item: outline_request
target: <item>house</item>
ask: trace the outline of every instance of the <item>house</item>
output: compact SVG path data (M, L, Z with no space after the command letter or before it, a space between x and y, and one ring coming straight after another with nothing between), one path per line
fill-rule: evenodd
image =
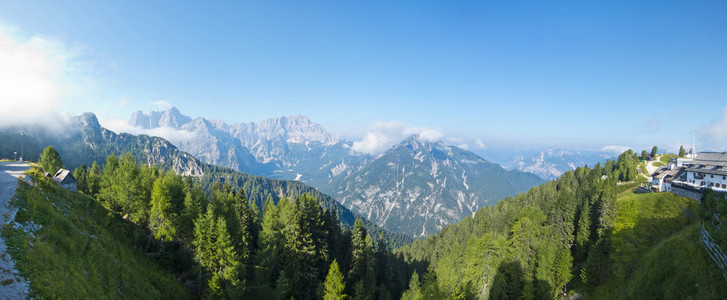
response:
M709 188L718 192L727 192L727 152L700 152L690 163L686 163L684 167L685 171L685 175L679 183L698 189Z
M671 186L672 182L680 180L685 174L685 168L681 167L675 167L671 164L667 166L662 166L657 169L652 175L652 181L651 186L652 190L656 192L660 192L671 191Z
M64 188L72 192L76 192L77 190L77 182L69 170L63 169L59 169L53 177L54 182L55 181Z

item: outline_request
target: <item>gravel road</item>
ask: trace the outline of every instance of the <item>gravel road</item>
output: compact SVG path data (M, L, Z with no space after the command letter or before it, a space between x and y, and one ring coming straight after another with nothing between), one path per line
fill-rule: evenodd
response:
M23 163L13 162L0 162L0 226L4 226L13 221L16 210L10 207L9 203L16 191L19 176L24 176L22 173L29 169L29 165ZM0 235L0 299L23 299L27 297L29 291L28 282L19 276L15 267L15 263L7 252L7 247L3 238Z

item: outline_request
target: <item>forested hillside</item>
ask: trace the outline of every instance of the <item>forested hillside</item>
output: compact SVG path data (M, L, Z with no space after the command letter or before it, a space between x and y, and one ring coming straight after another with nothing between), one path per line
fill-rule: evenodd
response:
M161 172L155 167L137 164L132 154L125 154L120 157L108 156L102 169L97 163L88 170L81 167L74 173L78 179L80 191L93 197L107 208L143 229L147 233L133 237L145 245L140 250L155 258L162 266L175 269L179 274L179 280L198 296L217 298L259 297L263 298L276 297L303 299L321 298L324 294L323 283L333 263L345 275L330 283L346 288L331 293L345 293L368 298L390 296L398 298L407 283L409 268L401 256L393 256L382 234L376 242L361 220L356 220L351 230L342 227L335 209L326 209L317 198L304 193L292 199L282 195L277 202L271 197L261 206L247 198L245 191L226 182L214 181L207 196L198 180L177 176L171 171ZM283 184L272 188L284 188Z
M663 282L675 282L673 273L660 268L660 264L673 266L677 269L690 268L677 259L687 255L684 251L693 252L689 263L698 262L702 272L701 288L708 299L716 295L713 291L725 291L725 284L696 239L691 241L688 250L677 251L675 243L684 243L682 235L694 235L697 202L667 193L647 195L644 201L635 201L636 196L632 191L636 184L617 184L619 180L626 181L635 179L638 157L631 150L602 166L597 164L594 168L583 167L565 173L557 180L548 182L520 195L500 201L497 205L483 208L458 224L446 227L439 233L400 249L408 261L417 264L418 281L413 279L405 296L417 295L426 298L462 298L521 299L560 298L568 294L579 294L597 298L665 298L675 289L657 288Z
M327 208L336 212L344 226L351 229L357 216L334 199L312 187L301 182L275 179L238 172L228 168L219 167L201 162L196 158L174 146L163 138L144 135L117 134L101 126L93 113L86 113L72 118L66 122L58 122L59 128L52 129L46 126L38 125L24 127L23 141L25 160L38 161L44 148L50 145L61 155L64 168L71 169L85 169L89 172L94 168L100 169L109 156L117 157L129 152L136 163L148 166L156 166L160 171L173 170L179 174L198 178L206 194L210 193L212 185L217 181L230 184L233 189L242 188L246 191L246 195L260 208L269 197L276 203L284 196L293 197L307 193L314 196ZM12 158L20 143L20 127L7 127L0 130L0 154L1 158ZM368 231L376 237L383 234L390 245L397 247L411 242L412 238L406 235L387 231L366 220L363 222ZM93 167L94 162L100 166Z
M352 229L356 219L360 219L367 230L375 239L382 235L390 247L397 248L411 243L414 239L407 234L384 230L372 222L352 212L341 204L335 199L304 183L297 181L275 179L238 172L227 168L208 165L205 165L205 175L198 179L204 191L209 194L214 184L218 181L223 184L228 184L234 189L240 189L244 190L249 200L259 207L263 207L265 202L270 199L275 203L286 196L294 198L306 194L317 198L324 208L336 213L343 226L348 229Z

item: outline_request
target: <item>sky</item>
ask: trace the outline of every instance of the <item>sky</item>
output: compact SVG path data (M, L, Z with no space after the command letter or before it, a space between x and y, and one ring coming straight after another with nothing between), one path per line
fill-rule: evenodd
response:
M96 113L103 125L120 127L134 111L163 110L175 105L183 114L231 122L248 122L295 114L304 114L330 131L361 143L384 140L390 143L401 135L416 132L474 149L505 147L593 148L623 146L641 149L655 145L671 150L690 143L695 132L699 149L727 151L727 2L623 1L596 3L589 1L324 1L197 1L186 3L172 1L0 1L0 124L46 117L50 114L71 115L89 111Z

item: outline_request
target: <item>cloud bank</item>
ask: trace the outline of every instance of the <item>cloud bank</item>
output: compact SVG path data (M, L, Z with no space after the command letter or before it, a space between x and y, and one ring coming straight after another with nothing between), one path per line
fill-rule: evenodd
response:
M616 155L619 155L624 152L627 151L632 148L627 146L615 145L607 145L597 150L605 152L610 152Z
M419 134L419 139L423 141L430 142L437 141L443 138L444 134L441 130L425 127L420 127L410 126L402 122L396 121L391 121L385 122L381 121L377 121L369 127L364 137L359 141L355 141L350 149L352 153L357 154L376 155L382 153L394 145L400 142L407 137L415 134Z
M74 71L74 59L77 55L76 52L55 39L35 36L28 39L16 38L16 30L0 26L0 103L0 126L27 123L47 123L47 119L58 119L54 111L65 88L63 84L64 78Z
M98 121L102 126L117 133L127 133L136 135L143 134L161 137L175 145L178 146L197 137L195 132L167 127L160 127L152 129L146 129L139 127L131 126L126 120L116 119L103 119Z

